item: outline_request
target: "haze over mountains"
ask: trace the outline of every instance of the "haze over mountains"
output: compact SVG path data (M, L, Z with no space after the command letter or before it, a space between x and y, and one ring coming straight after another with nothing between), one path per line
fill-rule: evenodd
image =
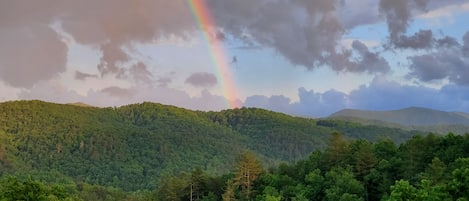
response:
M469 126L469 114L461 112L448 112L418 107L403 108L405 109L382 111L358 110L351 109L347 109L341 110L329 116L332 117L354 117L363 119L368 120L375 120L404 125L409 126L420 126L443 125L465 125Z

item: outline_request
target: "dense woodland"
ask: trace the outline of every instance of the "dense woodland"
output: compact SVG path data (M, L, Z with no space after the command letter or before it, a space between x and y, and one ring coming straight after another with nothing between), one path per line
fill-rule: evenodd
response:
M370 125L364 125L337 120L318 120L296 117L259 109L245 108L215 112L192 111L180 108L151 103L145 103L113 108L101 108L54 104L37 101L17 101L0 104L0 200L29 200L55 200L380 200L401 200L405 198L412 200L463 200L469 196L469 136L449 134L444 136Z

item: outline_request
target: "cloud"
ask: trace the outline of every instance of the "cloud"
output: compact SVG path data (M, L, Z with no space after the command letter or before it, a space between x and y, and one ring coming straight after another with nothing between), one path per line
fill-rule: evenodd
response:
M39 80L46 80L66 70L67 54L67 47L63 41L62 35L72 38L74 42L99 50L102 54L97 68L102 76L112 75L124 79L135 79L135 76L126 76L135 70L135 64L141 62L135 55L135 44L148 44L167 38L190 40L190 36L198 28L185 1L148 0L126 1L103 0L98 2L90 0L84 0L79 2L67 0L58 3L48 0L38 0L33 2L13 1L4 1L0 10L0 30L1 51L9 54L2 54L0 64L0 79L15 87L30 87ZM424 10L428 4L426 0L383 0L377 1L365 0L358 3L348 0L339 1L323 0L312 1L307 0L262 1L240 0L210 0L206 2L217 26L213 28L217 37L223 40L234 39L242 41L249 47L257 47L272 48L295 65L299 65L311 69L326 65L337 71L348 72L386 72L388 68L381 58L369 60L367 56L378 55L369 50L367 54L362 55L364 63L376 61L384 66L377 68L374 62L370 68L359 63L351 56L357 49L339 48L344 33L356 26L379 21L379 14L384 15L390 31L390 41L397 47L426 48L432 37L431 31L422 30L411 36L405 35L414 10ZM450 3L429 3L430 9L445 6ZM34 70L27 76L22 76L22 72ZM363 12L363 8L366 8L372 12ZM20 55L30 59L21 59Z
M25 89L20 92L18 96L21 99L31 100L35 99L59 103L83 102L94 106L103 107L107 107L118 106L137 103L146 101L150 102L154 102L182 107L195 110L217 110L226 109L228 101L224 97L212 94L206 90L202 91L201 95L196 97L189 96L186 92L179 90L166 87L138 86L133 86L126 88L115 86L110 86L100 90L89 90L84 96L68 89L57 81L40 81L30 89Z
M446 79L452 83L460 85L469 85L469 50L469 32L466 32L463 38L464 44L461 46L450 39L450 45L443 45L435 51L421 55L409 57L411 64L409 68L411 72L409 73L409 77L416 78L421 81L428 82Z
M432 46L434 42L433 32L430 30L419 30L419 31L415 33L416 34L410 36L402 35L397 36L393 39L392 40L394 47L399 48L423 49L432 47Z
M459 86L451 84L446 85L439 89L430 88L421 86L404 85L396 82L387 80L382 77L376 77L370 85L362 87L350 93L349 98L351 102L350 107L353 108L379 110L391 110L414 106L432 108L447 111L460 111L469 112L469 97L466 92L469 88L468 86Z
M67 54L67 47L62 40L61 32L65 33L74 39L77 43L95 48L101 51L102 56L97 67L102 76L110 74L123 78L132 64L126 64L130 61L139 61L130 54L135 51L132 46L137 43L149 43L160 38L172 36L184 38L197 29L196 25L185 1L148 0L126 1L103 0L98 2L90 0L84 0L79 2L67 0L58 2L47 0L39 0L32 2L7 0L2 2L0 10L0 67L0 79L13 86L30 88L40 80L46 80L66 70ZM59 27L53 30L52 26Z
M159 87L167 87L170 82L171 84L172 80L170 77L160 77L162 78L158 78L156 81L156 83L157 83Z
M358 1L354 0L343 0L343 4L339 8L338 12L341 20L345 28L349 30L353 28L361 25L370 24L376 23L380 21L378 5L379 1L373 0L362 0ZM363 12L365 10L368 12Z
M462 2L459 0L448 0L446 1L431 1L431 2L429 6L430 7L436 8L434 9L417 16L418 18L429 19L437 19L442 17L446 17L450 18L451 17L456 13L465 12L465 11L469 11L469 3L465 3L461 4Z
M68 89L57 80L49 80L47 81L41 81L37 82L34 86L29 89L23 89L18 95L18 99L29 100L35 100L37 99L50 102L65 103L80 102L84 102L82 97L75 92Z
M198 72L191 74L184 82L190 84L196 87L211 87L216 85L217 83L217 79L213 74L204 72Z
M129 72L136 84L149 84L151 85L153 81L153 77L152 73L148 70L147 65L142 62L137 62L136 64L132 65L131 70L130 68Z
M16 23L8 26L2 26L4 19L0 21L0 77L5 83L14 87L27 88L32 87L34 83L43 80L47 80L55 77L60 73L65 72L67 46L61 40L59 36L54 30L49 27L36 24L28 24L28 26L18 26Z
M404 44L403 41L409 40L411 39L405 36L409 23L412 19L412 10L422 10L426 9L427 4L429 0L380 0L379 7L380 13L384 16L387 23L388 28L390 36L389 35L391 44L397 47ZM417 35L414 39L419 37Z
M129 89L126 89L115 86L111 86L113 87L108 87L101 90L99 91L111 96L121 98L127 98L132 96L133 95L133 91Z
M359 55L360 59L358 59L355 63L355 67L352 71L360 72L364 72L367 71L371 73L374 72L387 72L391 69L387 61L376 53L370 52L367 46L363 43L357 40L356 40L352 42L352 47Z
M469 30L468 33L467 31L463 37L463 45L461 51L462 49L462 53L465 57L469 57Z
M209 5L212 11L217 25L222 26L224 32L249 44L258 44L261 46L274 49L293 64L305 67L311 69L327 64L332 65L334 69L338 69L342 71L352 71L358 69L349 69L350 66L343 66L338 64L347 64L349 57L336 49L345 30L337 15L338 2L327 0L312 1L308 0L286 1L256 1L246 0L228 1L210 1ZM332 58L337 61L329 62Z
M269 97L260 95L256 95L248 97L246 99L244 106L249 107L258 107L289 114L298 116L313 117L321 117L329 115L331 113L344 108L347 102L347 97L345 93L339 92L334 90L330 90L323 93L318 93L311 90L309 91L302 87L298 89L299 102L293 102L287 97L281 95L271 96Z
M469 86L461 86L452 84L446 85L439 89L430 88L422 86L416 86L400 84L396 82L387 80L385 77L378 76L368 85L363 85L359 88L347 94L339 91L331 90L321 93L303 88L298 89L299 101L293 102L287 97L279 95L270 97L259 95L251 96L246 99L244 106L251 107L258 107L294 115L312 117L324 117L345 108L351 108L369 110L392 110L415 106L420 107L424 107L448 111L460 111L469 112L469 94L467 93Z
M86 80L88 78L98 78L98 76L93 74L84 73L79 71L75 71L75 79L80 80Z

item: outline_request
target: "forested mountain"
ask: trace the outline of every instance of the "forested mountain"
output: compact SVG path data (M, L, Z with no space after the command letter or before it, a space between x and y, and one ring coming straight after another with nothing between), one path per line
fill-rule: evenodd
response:
M329 116L332 117L354 117L363 119L368 120L374 120L398 124L408 126L424 126L447 125L460 125L469 126L469 114L460 112L447 112L425 108L415 107L411 107L398 110L380 111L358 110L351 109L347 109L341 110Z
M418 133L395 128L391 128L334 120L318 120L288 116L284 114L253 108L245 108L212 112L193 111L175 107L153 103L145 103L129 105L116 108L99 108L81 104L57 104L38 101L16 101L0 103L0 174L52 183L80 184L83 191L103 191L100 186L106 189L115 187L124 191L153 190L169 177L197 169L211 175L222 175L233 169L237 156L246 151L250 151L262 162L263 167L273 167L283 162L292 162L306 158L314 151L326 149L331 133L340 132L348 139L364 139L374 142L384 139L390 139L395 143L400 144ZM14 180L19 184L39 184L21 180ZM120 192L107 189L106 192Z
M34 170L39 175L52 170L60 174L88 183L119 187L126 190L149 189L154 188L161 175L169 175L198 167L214 174L224 173L232 166L235 156L244 150L250 150L257 154L265 164L272 165L282 161L294 161L305 157L315 150L324 149L330 133L338 131L351 138L366 138L374 141L380 138L389 137L396 142L402 142L416 133L395 129L373 126L364 126L338 121L317 120L295 117L260 109L246 108L213 112L193 111L175 107L152 103L144 103L112 108L85 107L81 104L67 105L49 103L38 101L17 101L0 103L0 122L1 158L2 172L30 172Z
M439 136L432 134L425 136L415 136L401 145L397 145L389 140L380 140L374 143L364 140L346 140L340 133L333 133L330 137L325 150L313 152L309 157L292 164L282 164L274 168L265 169L261 166L252 153L244 153L237 159L236 164L231 173L221 177L212 177L199 170L195 170L190 173L166 179L165 184L159 187L153 196L157 200L198 200L213 201L217 200L264 201L377 201L419 201L436 200L440 201L453 200L464 201L469 198L469 135L459 135L449 134L445 136ZM219 185L224 186L221 191Z

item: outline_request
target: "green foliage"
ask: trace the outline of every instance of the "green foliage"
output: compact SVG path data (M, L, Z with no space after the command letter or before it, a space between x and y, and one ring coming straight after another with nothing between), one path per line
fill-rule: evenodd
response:
M39 200L228 200L381 200L392 199L399 200L402 196L417 200L463 200L468 197L469 165L469 135L433 135L415 136L415 132L334 120L318 120L295 117L254 108L245 108L215 112L202 112L151 103L134 104L117 108L101 108L54 104L37 101L17 101L0 104L0 193L3 199L27 199L23 197L11 197L20 195Z
M141 189L155 189L163 175L173 175L199 167L213 175L226 174L235 164L236 156L244 150L249 150L256 154L265 166L276 165L283 161L291 162L306 158L311 152L324 149L327 145L328 136L338 128L343 130L343 126L322 126L312 119L301 118L254 108L245 108L215 112L201 112L153 103L144 103L124 106L117 108L101 108L47 103L39 101L16 101L0 103L0 173L29 174L33 172L41 173L41 180L52 182L59 182L65 177L71 177L74 181L120 188L126 191L133 191ZM357 124L344 132L348 136L363 137L353 134L357 128L365 134L373 131ZM390 129L381 135L395 136ZM413 133L407 133L404 138L409 138Z
M462 153L463 158L445 163L439 159L440 154L466 143L469 138L463 136L462 140L448 146L442 145L450 135L446 136L436 136L432 135L416 137L398 146L388 140L381 140L376 143L360 140L347 140L339 133L333 133L327 147L324 151L317 151L312 153L309 158L292 164L283 163L276 167L263 172L258 178L252 181L252 194L247 198L243 192L247 189L239 186L236 181L237 170L225 177L226 184L224 193L214 193L214 197L220 197L224 200L315 200L325 201L329 200L356 201L372 200L395 201L427 201L466 200L469 184L469 152ZM432 154L422 152L410 146L422 147L424 145L433 145L425 150L432 150ZM408 165L412 165L419 170L412 170L416 175L410 175L402 170L408 170ZM214 189L206 188L210 192ZM333 162L324 163L329 160Z

